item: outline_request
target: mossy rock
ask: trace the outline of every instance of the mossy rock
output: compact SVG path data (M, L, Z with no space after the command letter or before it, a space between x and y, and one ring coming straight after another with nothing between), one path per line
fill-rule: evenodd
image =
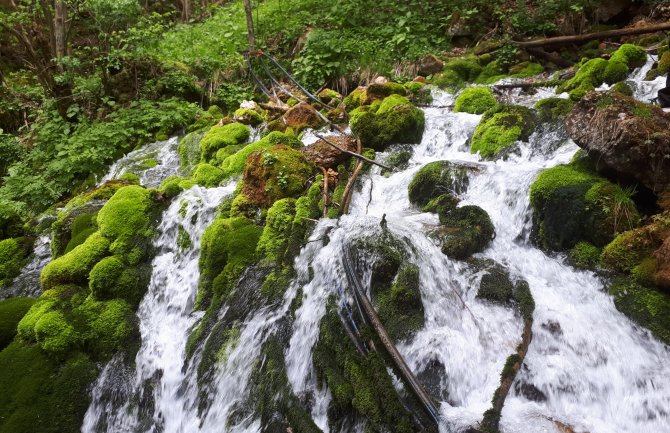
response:
M378 104L360 107L352 112L350 121L352 132L359 137L363 146L372 148L376 150L382 150L391 143L405 143L412 144L421 142L425 120L423 112L412 105L407 98L399 95L391 95L383 100Z
M122 299L134 306L138 305L149 283L151 271L149 267L144 265L127 266L121 258L115 256L104 258L94 266L89 275L89 285L91 292L96 299L103 300Z
M10 285L14 278L20 274L21 270L26 263L32 243L25 238L11 238L0 240L0 288Z
M302 142L293 134L277 132L272 132L260 140L245 146L235 153L224 159L220 166L223 171L226 178L242 174L246 162L249 155L255 152L270 148L270 147L281 144L296 149L303 147Z
M488 214L484 210L477 206L468 205L448 211L446 214L440 214L441 227L430 234L437 239L444 254L453 259L460 260L465 260L473 254L484 250L495 236L495 230Z
M213 165L206 163L200 163L193 169L193 181L198 185L210 188L218 186L226 177L224 171Z
M103 207L99 212L97 218L97 224L102 235L109 239L116 239L125 237L136 236L149 237L153 236L153 230L152 226L153 218L153 211L155 207L151 191L139 186L127 186L118 190Z
M12 343L0 353L0 387L3 391L0 396L0 433L51 433L76 432L80 431L82 420L90 402L89 386L97 376L97 369L94 363L81 353L72 353L63 361L59 362L47 356L38 346L16 341Z
M205 111L200 111L197 115L197 120L186 129L189 134L193 132L202 131L203 129L207 129L215 125L224 117L224 113L222 112L221 108L216 105L212 105Z
M670 70L670 51L665 51L660 57L658 62L657 69L658 76L667 74Z
M414 431L410 415L400 401L387 372L385 363L377 352L371 352L367 357L361 356L345 333L337 313L337 304L332 298L328 304L326 314L320 323L319 338L313 350L314 364L318 382L327 384L332 394L331 411L336 414L362 415L367 421L368 430L376 432L387 431L399 433L408 433Z
M601 249L588 242L580 241L569 251L568 258L568 262L573 266L579 269L595 269L600 261Z
M614 298L614 303L618 310L623 313L636 323L647 328L660 340L667 344L670 344L670 297L666 294L640 284L636 282L631 278L618 278L611 282L608 287L608 291Z
M394 280L390 287L383 290L379 288L372 292L373 302L380 317L389 335L396 342L407 338L423 327L425 319L420 289L420 268L412 263L400 267Z
M492 91L487 87L468 87L461 92L455 101L454 110L456 112L464 112L474 114L482 114L495 106L497 103Z
M68 252L85 241L88 237L97 230L97 213L106 202L101 199L96 199L87 201L81 204L75 204L67 206L62 210L58 212L56 221L53 222L51 228L51 248L53 257L58 257Z
M628 65L622 62L609 60L607 64L606 68L604 69L602 78L604 82L611 85L626 79L628 75L629 70Z
M342 95L336 91L328 88L324 88L316 95L323 103L334 106L340 103L343 99Z
M37 300L33 298L12 298L4 300L0 300L0 350L2 350L12 342L17 333L17 326L19 322Z
M482 263L479 266L483 267L483 274L480 281L477 296L478 298L487 300L491 302L504 305L512 301L514 294L514 285L507 269L498 263L491 260L481 260Z
M627 83L622 81L615 83L612 87L612 91L619 93L626 96L632 97L634 93L634 92L633 88Z
M534 222L533 233L536 240L543 248L560 251L571 249L580 241L586 241L598 247L602 247L612 240L616 234L638 224L639 215L629 193L618 186L600 177L582 161L576 160L569 164L558 166L542 171L530 188L530 199Z
M244 169L242 194L253 204L263 207L268 207L273 203L282 198L297 197L307 190L308 182L317 169L306 157L304 153L284 145L276 145L269 148L252 153L248 158Z
M351 93L344 98L343 102L345 106L347 111L350 111L354 109L359 107L365 103L366 99L366 92L365 87L359 87L354 89Z
M623 44L614 52L610 58L609 62L619 62L625 64L630 69L631 69L643 66L647 60L647 56L646 52L643 48L630 44Z
M207 307L213 298L225 299L245 267L255 261L255 251L262 229L245 218L227 218L225 219L215 219L203 234L201 242L201 252L199 260L200 278L196 307L201 309Z
M283 120L287 127L298 133L304 129L309 128L318 128L324 125L325 123L315 108L304 102L300 102L288 110L283 116Z
M198 131L194 131L180 138L178 144L178 153L180 157L180 166L189 170L201 161L201 148L200 144L203 138L206 134L206 132Z
M248 140L250 135L249 127L237 122L222 126L213 126L205 135L200 142L201 161L208 162L215 156L217 151L222 148L227 146L240 144Z
M418 105L429 105L433 100L430 88L426 86L426 83L415 81L404 83L404 86L407 91L407 95L406 95L411 102Z
M527 141L534 130L535 126L535 117L531 110L525 107L514 105L506 105L500 104L489 110L485 113L475 130L470 145L470 149L471 153L479 153L483 158L490 159L494 159L500 155L505 151L509 151L514 144L518 141Z
M178 195L183 191L189 189L195 185L195 181L192 179L188 179L176 176L170 176L164 180L158 188L159 192L168 198L172 199Z
M537 102L534 107L537 112L538 121L544 123L561 124L574 105L574 101L569 99L557 98L546 98Z
M72 283L77 284L86 285L88 281L88 275L90 271L97 262L109 254L110 241L98 231L86 239L84 243L76 247L67 254L56 259L48 263L42 271L40 278L43 289L47 290L61 284Z
M257 111L252 109L246 108L239 108L234 112L234 116L233 118L235 121L245 125L256 126L261 124L264 120L263 115Z
M578 101L583 95L601 85L604 81L604 73L608 63L607 59L597 58L588 61L581 65L574 77L557 87L556 93L569 92L571 100Z
M425 165L415 174L408 188L409 199L411 203L417 206L422 207L426 206L430 201L446 193L455 195L459 195L465 192L469 183L469 172L472 170L468 167L447 161L436 161Z

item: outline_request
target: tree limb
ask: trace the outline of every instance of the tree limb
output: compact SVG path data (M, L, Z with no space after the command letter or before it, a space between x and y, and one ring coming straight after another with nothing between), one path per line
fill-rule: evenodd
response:
M530 41L513 41L511 42L522 48L531 48L573 43L577 43L586 42L591 40L604 39L614 37L652 33L660 31L670 30L670 23L666 23L644 27L612 30L580 35L555 37Z
M322 140L327 144L337 149L341 152L357 158L368 163L376 165L385 169L389 170L391 169L387 166L378 162L365 157L359 154L345 149L331 142L321 135L319 134L315 134L316 137Z

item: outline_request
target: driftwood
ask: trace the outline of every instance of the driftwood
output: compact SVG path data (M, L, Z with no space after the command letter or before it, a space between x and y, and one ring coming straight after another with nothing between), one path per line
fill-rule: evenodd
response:
M356 166L345 187L343 194L343 201L340 208L340 214L347 214L349 209L350 204L353 193L353 187L356 181L359 174L363 167L363 161L359 160L356 165ZM360 139L357 139L357 152L360 153L362 152L362 145Z
M527 89L539 87L552 87L558 84L556 80L544 80L542 81L527 81L516 83L494 85L490 86L495 90L521 89Z
M526 51L531 55L535 57L552 63L558 66L563 68L572 66L572 62L569 61L557 54L548 52L540 48L526 48Z
M542 47L565 44L586 42L591 40L604 39L615 37L633 35L652 33L662 31L670 30L670 23L666 23L644 27L612 30L580 35L555 37L530 41L511 41L516 45L524 49Z
M357 153L344 149L328 140L320 134L315 134L316 137L322 140L329 145L335 148L344 153L357 158L360 160L379 166L388 170L391 169L387 166Z
M329 186L328 172L326 168L322 167L320 167L322 171L323 175L323 191L322 195L323 201L323 217L326 218L327 216L328 202L329 202L328 198L329 198L328 192Z

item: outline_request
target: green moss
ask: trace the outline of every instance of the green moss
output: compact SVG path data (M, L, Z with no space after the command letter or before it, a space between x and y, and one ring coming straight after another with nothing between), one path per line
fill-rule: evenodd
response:
M317 95L318 97L323 103L335 106L342 100L342 95L334 90L327 88L321 90Z
M62 355L80 343L79 337L74 328L67 320L62 312L58 311L48 311L41 315L37 319L33 329L36 341L44 351L50 353L58 355Z
M515 285L513 294L513 298L522 317L527 321L532 321L535 308L535 303L528 283L524 280L520 280Z
M177 245L181 251L185 251L189 250L192 246L192 242L190 236L181 224L180 224L178 228Z
M42 286L45 290L49 289L57 285L67 283L86 284L88 280L88 275L90 271L96 263L108 254L110 243L100 232L97 232L86 239L84 243L76 247L67 254L56 259L47 264L42 271L40 279Z
M8 239L0 240L0 288L10 284L14 277L18 276L23 266L25 265L27 253L24 238L12 238Z
M456 112L463 112L475 114L482 114L496 105L496 100L490 88L486 87L468 87L461 92L455 101L454 110Z
M426 206L430 201L446 193L457 195L463 193L467 188L469 181L467 168L447 161L436 161L425 165L415 174L408 188L409 199L411 203L417 206L422 207Z
M653 250L653 244L650 243L644 229L637 229L624 232L615 237L603 250L601 257L601 262L605 267L622 272L629 272L645 258L651 254Z
M188 189L194 185L194 181L191 179L186 179L181 177L175 176L170 176L163 181L157 190L169 198L173 198L180 194L184 190Z
M580 66L575 76L563 84L557 87L556 93L569 92L572 100L578 100L588 91L592 90L601 85L604 81L604 73L608 63L607 59L597 58L588 61Z
M489 216L484 210L477 206L465 206L455 209L444 215L440 214L440 222L444 225L433 234L439 239L442 252L449 257L458 260L463 260L475 253L480 252L488 245L495 235L495 230Z
M242 191L251 203L264 207L268 206L280 199L290 197L296 197L305 191L307 182L316 170L315 166L308 160L302 152L283 145L276 145L249 155L246 162L243 179L244 185Z
M336 413L357 413L367 418L368 428L372 431L380 431L409 432L414 431L409 414L400 402L386 369L386 365L378 353L372 351L366 358L359 354L345 333L336 311L336 304L332 299L328 305L328 311L321 322L318 341L314 349L314 363L318 380L327 384L333 397L330 408Z
M397 95L393 95L384 99L379 106L377 111L369 107L361 107L352 112L350 121L352 132L360 138L363 145L380 151L390 143L417 143L421 141L425 121L423 112L412 105L406 98Z
M261 228L255 225L245 218L215 219L210 226L204 232L201 241L201 252L199 260L200 278L199 288L196 306L202 308L208 305L214 297L224 299L241 273L247 265L255 261L255 251L261 232Z
M477 298L485 299L492 302L500 304L505 304L512 300L514 291L514 286L510 278L509 272L499 264L492 261L487 263L486 270L482 276L477 294Z
M0 300L0 351L12 342L17 333L17 326L19 322L25 315L37 300L33 298L11 298L4 300Z
M419 270L418 266L411 264L400 268L393 284L385 290L376 290L373 294L373 301L376 305L378 314L391 338L395 341L403 340L424 326L424 315L419 284Z
M486 64L479 75L474 82L478 84L491 84L496 82L503 78L507 77L507 75L503 69L499 64L498 61L493 61Z
M434 76L431 82L438 87L452 91L455 91L462 87L465 83L465 82L456 71L448 69L439 73Z
M538 119L540 122L551 123L558 123L563 121L565 117L570 111L574 105L574 101L569 99L557 98L546 98L537 102L534 107L537 111Z
M612 282L608 288L609 293L614 297L614 303L617 309L629 317L638 324L647 328L658 338L667 344L670 344L670 298L668 295L649 288L635 282L629 278L621 278Z
M246 108L238 108L234 113L234 119L238 122L247 125L256 126L260 124L264 121L263 116L255 110ZM246 139L244 140L248 139L248 135Z
M658 63L657 69L658 75L664 75L670 72L670 51L665 51L660 57Z
M71 232L71 239L67 244L63 253L66 254L77 246L82 244L87 238L97 230L97 212L94 213L82 214L78 216L72 221Z
M141 170L145 170L156 167L158 165L158 161L154 158L147 158L143 160L140 163L138 168Z
M647 54L643 48L630 44L623 44L613 53L610 59L610 62L619 62L624 64L630 69L643 66L646 62L647 58Z
M628 75L629 70L627 65L623 62L615 61L610 60L607 64L602 76L604 82L611 85L612 84L625 80Z
M475 153L479 152L482 157L487 158L495 158L503 151L511 147L517 141L527 141L535 126L534 114L528 108L515 105L497 105L485 113L475 130L471 142L471 153Z
M178 152L180 156L180 166L186 168L190 168L197 164L201 159L201 150L200 145L201 141L205 135L205 133L200 131L195 131L186 135L179 140L178 147Z
M193 172L193 180L199 185L209 188L218 186L222 181L225 177L224 171L217 167L207 163L199 163L195 168Z
M652 256L643 258L641 262L631 269L631 275L636 282L642 285L647 286L654 286L656 279L655 277L658 270L658 264L656 258Z
M117 298L123 299L133 305L138 304L148 284L150 271L142 266L128 266L117 256L105 257L94 266L89 275L89 286L94 297L99 300L109 300Z
M154 206L150 191L140 186L127 186L118 190L98 213L97 222L99 228L100 234L109 239L114 239L127 236L145 236L149 237L153 235L151 224L152 209Z
M235 176L242 174L246 161L249 155L257 151L266 149L278 144L282 144L294 148L298 148L303 147L303 143L292 134L287 134L279 132L272 132L257 142L247 145L234 154L228 157L221 163L221 167L224 172L225 177Z
M540 74L544 71L544 67L538 63L528 62L523 62L509 68L509 72L513 78L527 78L535 76Z
M107 301L98 301L90 297L73 311L73 321L81 331L82 343L87 352L91 354L95 359L106 360L119 350L124 350L131 354L136 350L139 340L139 333L137 329L137 318L131 306L123 300L115 299Z
M207 132L200 142L201 160L208 163L214 156L217 150L227 146L240 144L249 139L250 133L249 127L237 122L222 126L214 126Z
M59 363L47 357L38 346L15 342L0 352L0 387L3 391L0 395L0 433L50 433L79 432L81 423L89 403L88 387L97 375L97 368L84 354L73 353L66 361Z
M295 212L296 200L288 198L276 201L268 211L267 216L266 224L257 246L258 255L265 261L269 263L282 263L287 250L295 217Z
M531 186L530 199L534 212L534 232L543 247L554 250L564 250L572 248L580 241L586 241L598 247L602 247L612 240L617 233L631 228L639 224L639 215L630 197L632 193L598 176L591 170L590 165L581 158L567 165L560 165L543 171Z
M455 209L459 203L459 199L451 194L447 193L448 194L443 194L429 201L422 209L423 212L427 212L436 213L439 215L444 215Z
M568 255L570 264L580 269L593 269L598 265L601 253L601 249L588 242L580 241L570 250Z
M224 114L221 109L216 105L212 105L205 111L199 112L197 116L197 120L191 125L187 128L187 132L200 131L205 128L208 128L218 123L224 116Z

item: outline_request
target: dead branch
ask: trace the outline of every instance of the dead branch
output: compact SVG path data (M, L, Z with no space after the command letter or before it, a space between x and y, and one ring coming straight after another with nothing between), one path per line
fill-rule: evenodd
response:
M385 169L390 170L390 168L378 162L365 157L357 153L349 151L335 144L328 140L320 134L315 134L316 137L322 140L329 145L335 148L344 153L357 158L360 160L379 166Z
M511 42L522 48L532 48L574 43L580 43L600 39L605 39L614 37L652 33L662 31L670 30L670 23L665 23L656 25L644 27L612 30L580 35L555 37L530 41L513 41Z

